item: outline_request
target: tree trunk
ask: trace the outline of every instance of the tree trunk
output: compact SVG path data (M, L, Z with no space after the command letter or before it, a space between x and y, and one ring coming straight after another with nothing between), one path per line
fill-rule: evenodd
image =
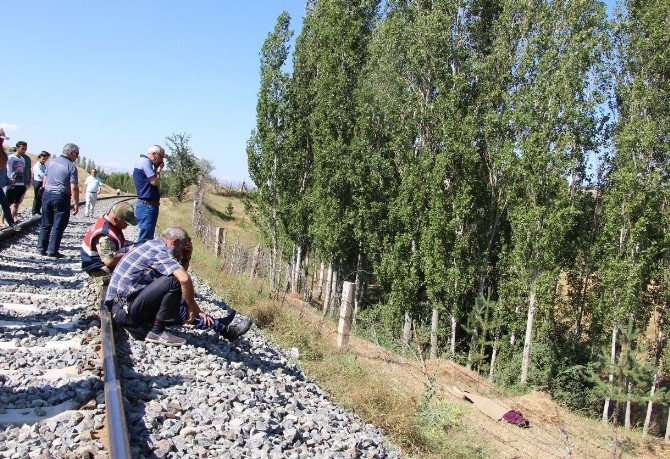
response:
M631 400L632 386L632 382L628 376L626 380L627 397L625 407L625 417L624 426L626 430L631 430Z
M529 304L525 337L523 351L522 364L520 382L523 386L527 383L530 358L532 333L533 331L533 324L536 306L537 306L536 286L538 274L538 270L536 266L533 270L533 272L530 283Z
M610 362L613 367L616 360L616 345L618 333L618 324L615 316L613 327L611 346L611 357ZM608 422L609 414L610 397L607 397L604 403L602 419L603 422ZM608 378L609 380L610 387L614 384L614 375L611 371Z
M323 262L321 262L319 271L319 275L317 289L316 301L317 301L321 300L322 294L324 275L324 271L325 267Z
M438 352L437 353L438 339L439 315L439 311L435 306L432 311L431 332L431 336L430 341L431 345L430 350L430 358L433 359L437 358Z
M643 433L643 437L647 436L651 420L653 408L653 398L655 394L657 388L658 378L658 369L654 374L653 381L650 392L643 428L642 435Z
M332 279L331 288L330 301L327 312L337 311L338 291L338 274L337 269L332 269Z
M664 440L669 441L670 439L670 408L668 411L668 417L666 421L666 429L664 437Z
M362 253L359 248L359 251L357 261L356 273L355 284L354 307L352 323L355 326L357 314L359 309L359 304L361 296L361 287L362 265Z
M498 337L496 332L496 336L494 340L491 358L490 364L489 375L489 380L493 381L495 364L497 356L499 343L498 345Z
M302 263L302 246L297 245L296 249L295 266L294 264L293 277L292 288L291 290L294 294L299 292L300 276L301 269Z
M402 339L403 343L405 346L409 346L410 341L411 337L411 318L409 312L410 311L406 311L404 317L404 321L402 333Z
M324 316L328 313L328 309L330 304L330 298L332 293L331 286L333 276L332 261L328 266L328 272L326 280L326 289L322 312Z
M451 327L450 350L450 360L455 360L455 353L456 333L457 321L455 316L452 314L450 318L451 320Z

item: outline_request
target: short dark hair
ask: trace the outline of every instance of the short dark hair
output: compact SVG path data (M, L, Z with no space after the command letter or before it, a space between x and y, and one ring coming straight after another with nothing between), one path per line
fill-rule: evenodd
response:
M27 142L23 141L19 141L16 143L16 147L19 148L21 146L23 146L27 147Z
M50 155L50 153L46 151L41 151L38 155L38 159L44 157L49 157Z

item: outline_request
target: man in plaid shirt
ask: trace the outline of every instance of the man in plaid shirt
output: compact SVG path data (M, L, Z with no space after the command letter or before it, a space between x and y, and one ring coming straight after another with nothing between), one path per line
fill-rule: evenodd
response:
M252 322L249 317L243 316L236 323L232 323L235 316L234 312L224 319L214 319L201 311L195 300L193 282L187 271L192 253L192 243L184 228L174 227L166 229L160 237L143 243L123 256L113 272L106 295L105 304L110 310L115 323L128 327L137 327L152 323L152 328L146 336L147 341L173 346L181 346L185 340L170 333L165 329L165 325L189 323L201 329L213 329L231 342L248 331Z

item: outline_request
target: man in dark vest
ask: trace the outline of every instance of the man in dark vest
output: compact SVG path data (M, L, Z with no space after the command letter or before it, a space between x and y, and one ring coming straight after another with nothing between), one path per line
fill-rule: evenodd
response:
M134 225L138 223L132 206L126 202L119 202L108 212L89 227L84 237L80 251L82 263L82 269L89 274L95 283L100 282L105 286L109 281L112 271L129 248L124 236L123 231L129 224Z
M133 179L137 194L138 199L135 211L139 224L139 230L138 242L143 242L154 238L156 224L158 216L160 196L159 187L160 174L164 163L165 151L160 145L153 145L148 150L146 154L141 156L135 164L133 171Z

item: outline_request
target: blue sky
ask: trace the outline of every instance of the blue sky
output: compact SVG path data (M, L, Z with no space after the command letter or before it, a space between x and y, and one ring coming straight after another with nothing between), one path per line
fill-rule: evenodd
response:
M217 169L213 173L224 182L249 182L245 150L248 137L255 124L255 108L259 82L259 50L281 11L286 10L292 16L291 27L298 35L304 14L304 0L134 1L69 0L53 1L22 0L3 3L0 54L3 58L0 85L3 94L0 124L11 138L9 146L20 140L28 141L30 152L48 151L58 154L65 143L72 142L80 146L81 154L108 169L131 169L135 159L154 143L164 144L164 138L174 132L190 133L194 154L212 161ZM615 0L605 0L609 7Z
M27 140L30 153L45 150L58 154L66 142L80 145L82 155L104 165L131 170L136 157L154 143L164 144L164 138L175 131L192 134L191 145L196 155L212 160L216 168L214 174L223 181L236 182L248 179L245 148L251 130L255 124L255 108L259 82L259 50L282 10L290 12L292 29L299 31L304 13L304 0L204 1L46 1L23 0L3 3L0 56L4 58L0 81L3 95L0 122L11 138L9 146L20 140Z

